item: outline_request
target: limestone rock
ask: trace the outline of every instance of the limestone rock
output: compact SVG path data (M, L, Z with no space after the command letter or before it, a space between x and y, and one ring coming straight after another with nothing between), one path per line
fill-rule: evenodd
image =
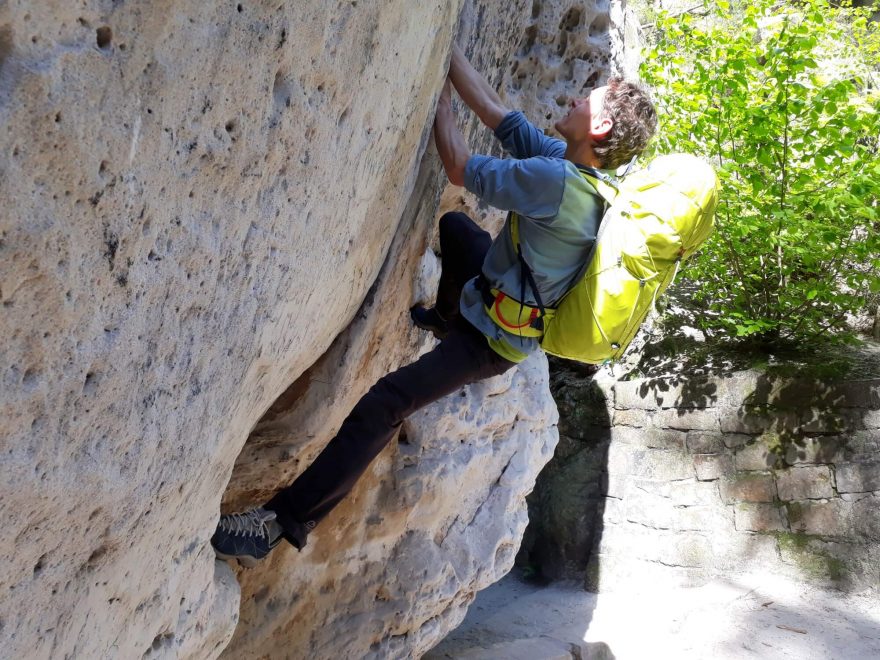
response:
M285 544L259 568L239 573L243 593L241 625L225 657L403 658L421 655L461 621L476 592L500 578L510 569L527 521L525 497L556 445L556 408L548 392L546 359L537 354L509 373L471 386L413 415L403 426L399 443L392 443L371 466L354 491L313 533L301 554Z
M620 3L584 2L560 2L556 0L536 0L531 6L531 19L527 24L518 48L506 72L504 88L511 105L523 107L535 122L546 121L548 126L567 111L570 100L588 94L591 88L603 84L611 71L620 67L620 57L614 56L623 52L623 24Z
M214 560L208 543L223 499L228 509L260 502L303 470L372 381L427 349L424 335L410 328L405 309L428 293L436 271L423 256L432 241L443 179L435 154L425 149L453 35L514 105L547 127L565 111L563 97L584 93L604 76L613 43L608 5L447 0L443 2L231 3L155 0L133 3L9 1L0 7L0 316L0 417L0 512L4 521L0 641L9 657L216 657L229 641L238 620L239 591L227 566ZM357 493L301 557L282 550L265 568L241 577L245 610L232 648L281 653L297 642L339 658L326 623L336 616L363 635L341 643L389 657L423 651L461 616L473 593L509 568L525 519L521 501L555 442L554 411L546 393L546 367L538 358L514 375L479 390L465 407L452 399L406 429L409 444L387 450ZM473 151L499 154L491 134L463 114L462 123ZM311 632L291 624L308 602L319 602ZM500 222L472 209L487 227ZM475 419L454 421L463 410Z
M319 359L361 308L395 237L416 183L460 3L226 3L153 0L135 3L0 3L0 232L0 419L0 512L4 521L0 642L7 657L214 657L227 642L237 621L238 588L208 546L230 470L250 430L281 393ZM409 238L407 272L411 274L431 235L428 226L419 226ZM408 276L399 287L407 304L412 278Z

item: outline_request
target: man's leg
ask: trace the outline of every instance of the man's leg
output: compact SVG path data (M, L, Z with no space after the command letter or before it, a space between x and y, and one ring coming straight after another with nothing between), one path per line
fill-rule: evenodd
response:
M412 320L418 327L432 332L441 339L448 331L450 324L459 314L459 301L462 288L466 282L480 274L484 257L491 244L491 236L477 225L466 214L458 212L449 212L442 216L439 223L439 234L441 253L441 274L434 308L427 309L417 305L411 309Z
M480 274L484 258L492 242L491 236L464 213L450 211L442 216L439 223L439 238L441 254L441 273L435 307L440 316L448 321L459 315L459 302L463 286L471 279Z
M277 520L285 530L287 539L299 548L305 545L305 535L349 493L360 476L391 439L402 421L415 411L470 383L500 374L515 366L492 351L482 334L460 318L447 337L437 347L414 362L380 379L357 404L343 423L337 434L306 471L288 487L278 493L265 507L277 514Z
M235 558L250 566L272 549L283 529L284 537L298 548L304 547L308 533L351 489L372 460L388 443L399 425L409 414L466 384L502 373L514 365L493 352L482 335L458 314L458 303L463 285L479 273L492 238L463 213L446 213L439 222L442 268L437 300L451 322L441 319L444 334L452 327L452 332L433 350L414 363L380 379L357 404L334 438L304 473L263 507L240 514L222 516L212 542L221 558ZM434 309L413 308L423 313L437 314Z

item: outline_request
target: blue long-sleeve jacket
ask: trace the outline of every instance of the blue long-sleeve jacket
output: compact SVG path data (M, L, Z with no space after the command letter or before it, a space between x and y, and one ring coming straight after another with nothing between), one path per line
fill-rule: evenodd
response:
M519 234L524 258L530 267L544 304L551 307L566 293L587 257L596 237L604 205L594 187L583 178L574 163L564 159L566 142L546 136L529 122L520 111L508 113L496 129L495 134L512 158L501 159L483 155L473 155L466 164L464 186L491 206L520 215ZM537 340L512 334L501 329L487 315L474 279L463 288L460 304L461 314L486 336L493 349L507 359L519 362L539 346ZM510 234L510 217L485 256L482 272L492 286L519 300L522 288L520 267ZM526 286L525 303L535 307L537 302L530 287Z

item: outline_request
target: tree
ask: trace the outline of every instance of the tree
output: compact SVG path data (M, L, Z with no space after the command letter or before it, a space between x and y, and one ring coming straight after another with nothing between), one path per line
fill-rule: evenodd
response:
M880 289L880 241L878 237L880 186L880 99L877 88L878 36L877 24L867 20L865 10L812 0L783 4L769 0L744 3L722 1L705 3L701 16L658 14L652 44L643 58L642 78L655 90L661 125L653 149L659 152L684 151L699 154L714 162L723 185L714 235L683 273L698 285L697 301L705 307L701 325L710 333L746 338L764 345L840 338L847 335L846 315L863 309L869 297Z

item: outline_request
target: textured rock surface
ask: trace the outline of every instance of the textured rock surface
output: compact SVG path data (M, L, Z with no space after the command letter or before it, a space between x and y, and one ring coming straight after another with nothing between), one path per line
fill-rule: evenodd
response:
M539 124L565 112L557 98L601 79L617 41L601 34L613 9L600 3L447 2L221 3L152 1L128 3L0 2L0 208L0 383L0 512L5 522L0 544L7 559L0 571L0 641L9 657L213 657L227 644L236 626L239 592L230 569L214 561L207 542L231 471L226 507L257 503L303 469L370 382L426 348L406 322L406 308L431 286L414 281L431 240L443 180L435 157L422 158L452 36L457 33L479 67ZM454 410L447 401L409 429L411 444L387 450L353 498L327 521L306 553L281 552L269 569L242 577L245 620L232 647L240 653L292 654L296 643L337 658L341 647L399 655L426 648L461 616L470 597L509 566L524 520L520 501L553 444L553 414L538 361L510 378L485 387ZM472 149L497 153L490 135L471 118L463 121ZM363 631L363 637L329 641L335 625ZM468 410L484 428L454 420ZM307 632L300 623L306 610L315 616Z
M875 476L880 454L880 380L818 380L802 375L781 377L748 370L715 376L671 376L617 381L606 370L589 380L560 368L553 375L553 389L560 407L560 444L553 462L541 476L531 503L534 525L529 528L526 558L553 576L585 576L589 589L629 588L644 584L692 585L761 567L815 584L855 590L880 584L875 558L880 546L880 485Z
M619 71L623 47L621 28L623 24L623 3L597 2L565 2L536 0L532 5L531 20L527 23L523 36L506 72L504 88L512 106L526 108L536 122L546 121L548 126L552 126L554 120L566 112L569 101L585 94L593 87L603 83L611 71Z
M229 640L236 622L237 588L227 567L215 563L207 541L216 522L221 493L247 433L280 393L321 356L358 310L382 265L413 188L458 11L458 3L319 3L87 2L12 2L0 3L0 331L2 534L0 640L8 657L212 656ZM413 237L416 260L429 237L423 233Z
M554 123L568 112L571 100L588 94L593 87L604 84L610 74L633 76L635 72L634 55L638 51L637 18L621 3L589 0L585 1L534 0L530 3L520 1L499 6L492 2L474 0L465 3L461 25L462 41L471 43L472 60L479 71L486 72L508 107L523 110L529 119L549 135L555 135ZM498 230L506 214L479 204L476 198L460 188L450 187L443 193L442 206L445 210L461 210L480 220L489 231ZM490 134L479 126L476 117L470 116L467 126L470 147L478 152L499 155L499 149ZM499 19L513 23L513 29L498 30Z
M227 656L275 655L321 657L395 657L427 649L458 623L475 591L500 576L499 565L509 565L520 541L510 531L519 527L521 510L513 497L508 503L508 522L485 526L473 524L450 536L436 550L425 544L426 529L445 529L449 512L424 503L425 496L399 490L396 450L388 449L353 495L320 526L305 554L286 553L265 570L242 573L242 620ZM346 413L377 377L407 361L425 347L404 320L410 301L433 295L434 285L412 281L413 265L421 259L432 273L431 259L422 259L423 244L412 236L429 236L440 212L456 208L465 209L488 230L497 232L504 215L479 207L458 187L441 192L436 160L425 160L382 272L351 326L341 334L327 352L281 396L254 430L237 462L223 504L230 510L260 502L300 473L331 437ZM550 36L570 7L557 3L518 3L467 2L463 8L458 35L474 63L504 93L511 107L520 107L541 126L567 110L555 103L548 121L538 94L512 93L510 71L503 68L516 43L521 52L539 22ZM484 486L499 478L502 464L491 463L479 479L474 475L463 483L447 463L435 460L432 477L427 466L420 466L419 489L455 493L454 499L485 498L484 508L495 509L493 492ZM606 33L604 44L595 34L589 51L600 54L590 68L578 67L576 80L563 81L557 63L532 68L543 76L533 92L549 85L578 92L591 75L594 81L605 75L612 39ZM463 127L473 151L500 154L496 141L471 114L460 112ZM526 469L505 470L503 483L517 474L519 496L527 491L544 454L534 455L535 448L519 447L529 459ZM592 9L592 4L576 3L579 21L568 21L574 51L592 15L607 15L609 8ZM419 579L398 566L397 556L422 554L427 574ZM547 391L542 382L534 381L527 398L543 401ZM534 438L513 434L507 442L547 444L538 434ZM490 400L481 404L479 387L468 395L468 406L498 405ZM331 611L308 604L345 602ZM469 421L472 433L481 434L479 417ZM464 438L465 429L452 430L453 444ZM491 558L498 547L504 547L504 561ZM385 581L394 586L392 598L380 587ZM501 446L505 434L492 431ZM340 577L363 574L362 581ZM455 566L455 577L450 579L449 566ZM415 512L401 518L410 505ZM287 575L276 589L274 580ZM437 423L440 435L447 422ZM562 59L576 60L571 52ZM401 498L414 498L408 505Z
M225 657L395 658L421 655L461 621L476 592L498 579L511 568L526 522L525 496L556 445L556 409L547 392L547 367L544 358L537 354L517 369L495 379L470 386L414 415L403 425L400 444L393 443L376 459L353 492L315 531L303 553L285 545L257 569L239 572L243 593L241 623Z

